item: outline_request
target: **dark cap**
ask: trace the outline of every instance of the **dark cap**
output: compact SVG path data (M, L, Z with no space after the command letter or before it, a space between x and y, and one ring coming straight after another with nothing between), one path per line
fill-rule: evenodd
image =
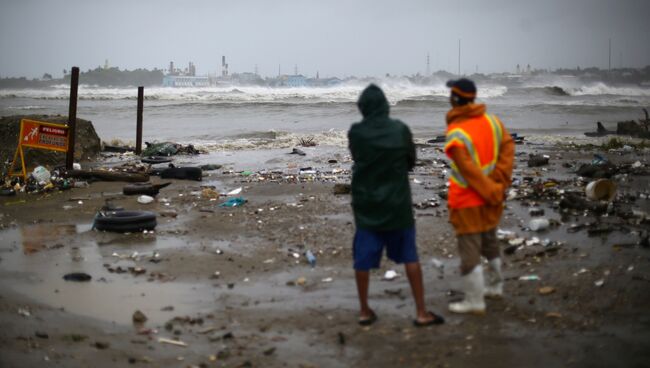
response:
M446 84L447 87L451 88L452 92L463 98L468 99L475 99L477 90L475 83L471 80L464 78L456 80L449 80Z

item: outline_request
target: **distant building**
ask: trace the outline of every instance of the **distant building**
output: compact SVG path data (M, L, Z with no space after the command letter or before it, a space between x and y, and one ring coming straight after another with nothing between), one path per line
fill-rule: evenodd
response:
M167 75L163 77L163 87L210 87L210 82L209 77L205 76L187 76L171 75Z
M289 87L302 87L307 86L307 79L305 76L301 75L290 75L285 77L287 78L283 81L282 85Z

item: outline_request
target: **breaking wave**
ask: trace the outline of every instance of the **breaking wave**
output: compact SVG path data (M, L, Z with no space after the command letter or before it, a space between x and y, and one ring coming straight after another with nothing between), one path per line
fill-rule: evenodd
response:
M284 132L285 131L263 131L253 132L237 135L223 139L211 141L207 140L199 141L185 142L185 144L190 143L196 147L210 152L217 151L253 150L272 149L284 149L299 146L301 140L311 140L319 146L347 147L347 132L333 129L328 131L319 132L311 134Z
M145 88L145 99L157 101L219 103L229 104L238 103L281 103L300 104L323 103L345 103L356 102L362 90L369 84L365 81L354 80L344 82L338 85L329 87L283 87L237 86L201 87L187 88L159 87ZM441 83L433 85L422 85L414 84L406 80L375 81L384 91L390 103L394 105L402 101L415 99L448 96L450 90ZM107 88L85 85L80 85L78 95L80 100L133 100L137 98L137 88ZM0 90L0 99L20 98L64 100L69 98L69 86L60 85L44 89L10 89ZM504 86L496 85L479 88L478 94L482 98L491 98L504 95L508 89Z

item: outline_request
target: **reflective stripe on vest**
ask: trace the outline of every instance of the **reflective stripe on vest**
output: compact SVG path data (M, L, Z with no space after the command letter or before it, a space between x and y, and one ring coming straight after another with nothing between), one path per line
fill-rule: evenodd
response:
M495 117L484 113L484 116L489 123L492 132L493 144L493 155L492 160L484 165L482 165L476 152L471 136L459 127L452 130L447 134L447 141L446 145L456 140L463 144L466 148L472 159L477 166L481 168L483 174L487 176L495 169L498 157L500 145L502 138L502 130L501 126L497 121ZM468 184L466 180L460 172L456 164L452 160L451 165L451 171L450 180L462 188L467 188Z

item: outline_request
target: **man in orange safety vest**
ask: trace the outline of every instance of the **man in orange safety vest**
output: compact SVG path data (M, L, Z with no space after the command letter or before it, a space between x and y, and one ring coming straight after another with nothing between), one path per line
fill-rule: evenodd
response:
M463 78L447 82L447 86L451 88L450 100L452 108L446 115L447 127L445 153L452 160L448 194L449 219L456 232L461 263L460 268L465 296L464 300L448 304L450 311L457 313L470 313L481 314L485 313L484 297L502 297L503 290L502 266L496 231L504 206L504 194L511 182L514 153L514 141L502 123L496 116L487 114L485 105L474 103L477 89L473 81ZM485 283L481 261L481 255L488 260L487 284Z

